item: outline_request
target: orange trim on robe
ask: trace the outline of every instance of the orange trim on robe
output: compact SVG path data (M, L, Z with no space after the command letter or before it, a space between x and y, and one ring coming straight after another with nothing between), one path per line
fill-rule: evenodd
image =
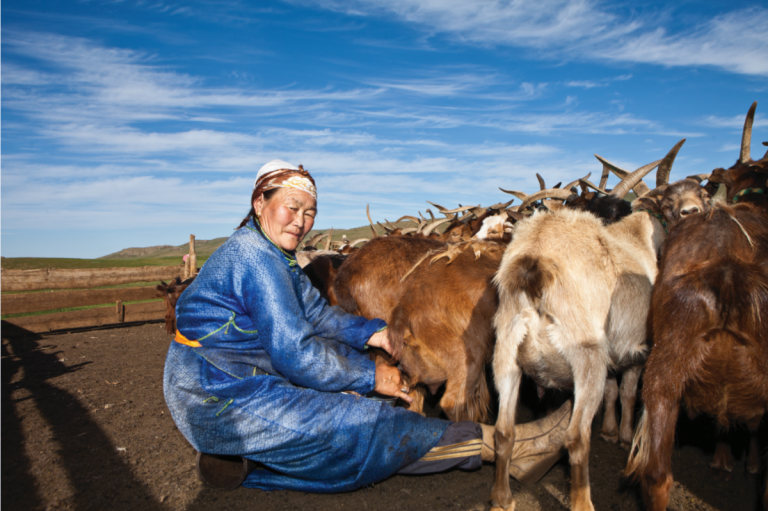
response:
M179 343L185 345L195 348L201 347L202 346L198 341L194 340L188 340L184 335L179 332L181 331L176 330L176 334L174 340Z

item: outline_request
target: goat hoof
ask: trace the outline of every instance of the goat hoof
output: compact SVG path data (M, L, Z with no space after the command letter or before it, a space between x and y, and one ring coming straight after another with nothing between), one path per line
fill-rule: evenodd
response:
M619 437L618 433L608 434L610 433L600 432L600 437L606 442L614 444L618 443L619 439Z
M630 452L631 448L631 442L621 441L620 444L621 449L622 449L627 452Z
M515 509L515 505L517 504L513 500L509 507L505 509L504 507L498 506L493 506L490 511L514 511Z

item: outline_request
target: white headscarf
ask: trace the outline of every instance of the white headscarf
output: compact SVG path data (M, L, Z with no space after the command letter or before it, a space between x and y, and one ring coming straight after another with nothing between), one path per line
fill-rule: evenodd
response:
M317 192L316 188L309 179L301 176L293 176L286 180L280 180L283 175L295 172L301 172L309 175L303 168L297 167L285 161L276 159L269 162L260 168L255 180L253 189L255 190L263 179L267 178L271 181L266 185L265 190L280 187L297 189L305 192L317 199Z

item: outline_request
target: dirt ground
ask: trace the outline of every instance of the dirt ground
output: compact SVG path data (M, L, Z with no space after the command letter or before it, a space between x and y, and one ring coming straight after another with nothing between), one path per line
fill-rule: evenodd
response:
M319 495L287 491L266 492L241 488L227 494L207 489L198 481L194 468L194 451L176 429L163 400L162 375L165 354L171 340L159 323L127 327L2 340L2 509L7 510L210 510L243 509L274 510L375 510L398 511L444 509L479 511L490 509L489 500L494 474L493 464L474 472L455 472L419 477L397 476L355 492L335 495ZM737 464L731 481L716 479L707 468L714 445L712 426L704 417L693 422L682 417L673 462L675 481L669 510L757 510L760 482L746 478L743 466L746 431L733 431L730 435L736 447ZM622 482L620 474L626 460L626 452L599 439L595 422L590 461L593 501L597 510L643 510L638 488ZM566 459L562 460L538 484L526 487L512 481L518 511L569 509L569 470Z

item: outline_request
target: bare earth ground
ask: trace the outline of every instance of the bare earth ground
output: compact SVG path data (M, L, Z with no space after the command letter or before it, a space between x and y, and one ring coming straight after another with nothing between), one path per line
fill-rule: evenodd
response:
M171 340L160 323L120 328L2 340L2 506L3 510L60 509L121 511L136 509L159 510L257 509L262 510L375 510L398 511L444 509L472 511L488 510L494 471L492 464L470 473L457 471L443 474L417 477L397 476L356 492L334 495L319 495L286 491L266 492L241 488L227 494L207 489L198 481L194 468L194 452L175 427L166 408L162 392L162 374L165 355ZM706 419L690 422L682 418L672 465L676 479L669 508L675 510L758 510L759 482L745 478L743 467L745 435L741 430L731 435L739 447L733 481L716 480L707 467L713 447L712 431ZM595 422L590 461L593 500L597 510L640 510L643 506L636 486L622 484L620 476L627 454L618 447L601 441L596 433L599 425ZM569 509L569 469L565 458L539 483L528 488L512 481L519 511ZM523 421L531 419L531 412L524 410Z

